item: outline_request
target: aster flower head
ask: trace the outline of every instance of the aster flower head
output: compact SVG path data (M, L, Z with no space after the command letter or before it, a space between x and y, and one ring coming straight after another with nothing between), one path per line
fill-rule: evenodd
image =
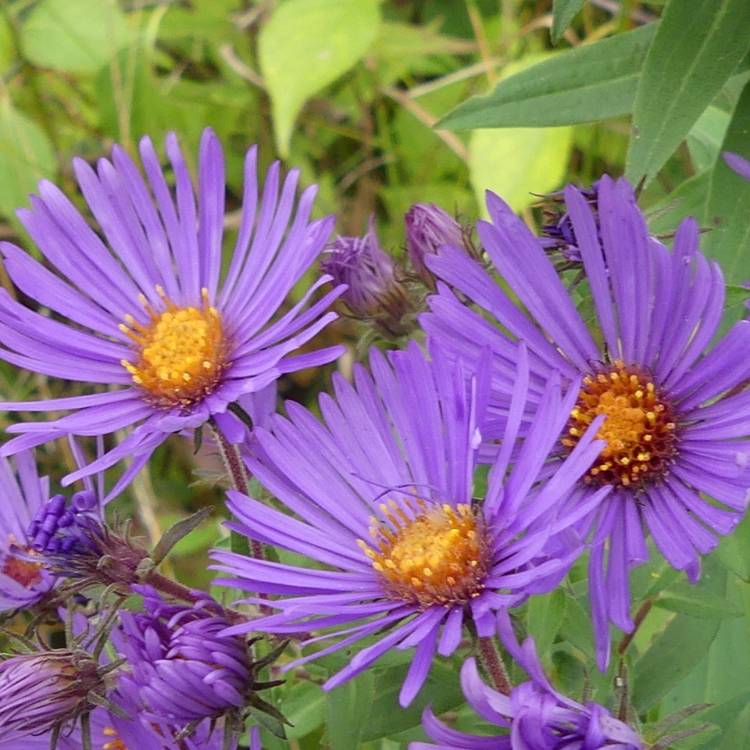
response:
M334 380L335 397L320 396L323 424L299 404L287 403L287 418L276 415L266 429L257 430L248 465L255 477L295 515L290 516L238 493L229 493L229 505L237 522L229 526L250 538L295 552L326 566L323 570L252 559L228 551L213 551L218 570L231 576L219 582L249 591L280 596L261 603L280 611L231 628L227 632L295 633L328 630L305 645L333 639L334 643L282 667L287 670L375 635L375 639L324 684L330 690L362 672L390 649L417 648L399 699L407 706L422 687L436 653L448 657L458 648L466 622L481 636L494 632L494 610L516 606L530 594L547 591L556 585L581 548L574 536L565 547L555 543L585 510L577 508L573 514L558 514L559 503L602 447L592 440L595 424L549 481L537 485L538 476L576 398L576 387L562 391L558 377L541 384L535 426L522 442L515 439L531 384L523 345L517 349L517 384L503 449L490 471L486 495L475 502L472 496L489 384L480 374L450 364L437 348L429 362L414 343L405 351L391 352L388 357L373 348L370 358L371 372L357 365L353 385L337 375ZM609 491L605 487L589 499L591 509ZM512 470L507 470L512 451L516 455Z
M414 270L430 288L434 288L435 281L433 276L425 264L425 256L435 254L443 244L449 244L459 247L465 244L464 231L460 224L449 214L438 206L432 203L416 203L409 210L405 216L406 240L408 255Z
M106 523L103 517L100 499L102 493L89 488L73 494L69 502L63 494L55 495L40 507L28 530L32 550L52 574L67 579L68 594L94 585L115 586L128 593L129 587L140 582L140 567L148 557L148 551L130 536L129 527L122 530L114 529Z
M337 283L347 287L341 298L351 315L361 320L372 321L389 336L401 336L410 329L404 317L413 312L405 287L399 277L398 271L393 259L381 246L377 236L374 217L370 217L367 233L361 237L338 236L329 246L321 262L321 269Z
M575 508L604 486L614 491L578 528L593 540L589 576L598 663L604 669L609 657L609 622L629 632L634 626L630 616L629 569L649 558L646 536L649 531L657 548L670 564L696 581L700 572L700 557L715 548L720 535L732 532L747 507L750 478L748 454L750 391L744 387L750 374L750 321L738 322L712 349L708 347L717 331L723 312L725 288L719 265L706 259L698 249L698 225L688 218L676 232L672 251L650 236L629 184L604 177L597 184L597 212L581 192L570 185L565 191L566 206L596 313L592 331L584 322L539 241L496 195L487 195L491 223L479 222L478 233L495 267L529 312L526 317L490 274L452 247L429 261L434 273L493 316L499 327L460 302L447 285L441 285L421 323L455 357L480 357L487 346L493 351L492 409L503 417L512 391L516 337L527 341L532 378L545 378L552 369L571 379L583 378L583 385L556 453L565 457L596 418L607 416L597 436L606 442L600 456L570 494L569 504ZM718 502L706 502L704 493Z
M145 178L120 146L113 149L111 161L101 158L96 170L78 158L73 164L80 188L101 231L97 233L58 188L45 180L19 217L52 270L9 242L0 245L7 273L21 291L58 315L56 320L15 302L6 291L0 294L0 357L20 367L62 379L115 386L100 393L34 402L2 402L1 409L30 411L67 410L74 412L52 422L11 425L20 435L3 446L5 456L66 434L102 435L132 426L127 439L88 466L65 477L65 484L131 456L135 459L109 497L115 496L168 434L199 426L211 417L220 425L237 420L226 410L242 396L263 388L284 373L334 360L340 352L338 346L301 355L296 351L336 316L326 310L342 289L333 289L311 304L311 297L329 278L320 276L288 312L280 313L287 296L322 251L332 228L334 218L310 221L316 187L311 187L295 200L298 172L293 170L281 181L279 163L271 165L260 197L258 188L255 147L246 154L242 220L225 277L221 276L225 186L223 154L215 134L209 128L201 139L196 193L175 134L168 134L166 148L176 184L172 195L150 139L144 138L139 145Z
M82 713L94 707L90 699L91 693L102 694L107 689L98 664L86 654L76 650L58 649L14 656L0 663L0 742L58 729L67 730L71 729Z
M628 725L612 716L606 708L593 702L583 705L557 692L545 674L537 655L533 639L527 639L522 646L518 645L508 618L500 615L500 635L516 660L528 674L530 680L514 687L509 695L504 695L487 686L480 676L474 659L467 659L461 670L461 683L464 694L469 704L481 717L504 730L499 736L479 736L467 734L446 726L428 709L424 712L423 720L424 730L437 744L414 742L409 745L410 750L537 750L640 750L645 746L638 734Z
M2 488L2 501L0 505L0 611L31 607L43 600L54 585L54 576L49 572L33 546L33 538L28 534L29 526L39 509L43 508L48 498L49 486L47 479L38 476L33 451L23 451L13 459L14 465L9 459L0 459L0 481Z
M234 709L241 709L247 704L253 683L253 671L245 639L238 636L226 636L221 633L231 625L221 607L208 596L190 606L170 603L149 587L142 587L143 612L124 612L120 614L122 628L118 646L130 665L128 674L120 677L120 684L135 698L145 718L176 724L186 724L208 718L217 718Z

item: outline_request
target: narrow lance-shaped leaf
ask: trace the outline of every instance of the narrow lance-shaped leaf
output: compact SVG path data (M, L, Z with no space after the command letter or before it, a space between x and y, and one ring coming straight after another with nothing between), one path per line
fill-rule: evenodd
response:
M551 29L551 38L554 45L558 42L562 34L583 6L584 0L554 0L553 5L553 23Z
M670 0L645 60L636 95L633 116L633 133L627 160L626 174L633 183L655 175L687 135L692 126L717 94L750 47L750 4L745 0L709 0L697 3L692 0Z
M639 29L561 53L500 82L490 94L471 98L449 113L438 123L438 127L454 130L479 128L553 126L595 121L631 113L639 74L657 25L653 23Z
M750 274L750 183L727 166L723 159L718 158L711 174L706 214L707 222L713 229L705 234L704 250L720 262L727 281L731 283L745 281ZM737 104L722 145L722 151L732 151L750 160L750 83L743 91Z

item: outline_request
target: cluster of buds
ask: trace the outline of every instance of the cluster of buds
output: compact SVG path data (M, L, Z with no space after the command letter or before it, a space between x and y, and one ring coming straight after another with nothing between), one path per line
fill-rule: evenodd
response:
M469 233L449 214L434 204L418 203L413 205L405 217L406 244L408 265L386 252L378 240L373 217L369 223L368 230L363 237L340 236L329 246L320 268L332 277L336 284L346 284L348 288L341 299L351 317L373 324L385 338L394 339L408 334L416 328L416 315L422 308L426 292L435 290L435 280L429 268L428 257L438 253L441 247L448 245L460 247L474 257L480 256L472 245Z

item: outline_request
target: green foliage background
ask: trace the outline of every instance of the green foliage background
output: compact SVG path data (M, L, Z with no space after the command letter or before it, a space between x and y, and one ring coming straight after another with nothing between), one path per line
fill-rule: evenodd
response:
M238 227L244 150L258 142L264 168L276 157L302 169L304 183L320 183L319 213L337 212L339 233L360 234L375 211L383 244L397 254L403 252L403 215L413 201L435 201L469 222L481 215L485 188L501 193L531 226L538 226L537 196L571 181L588 185L604 171L643 183L641 199L654 231L668 237L681 217L693 213L706 227L704 248L721 262L730 285L730 318L741 314L741 282L750 277L750 189L718 158L722 147L750 156L750 4L745 0L672 0L665 2L553 0L293 0L250 2L243 0L2 0L0 17L0 238L31 246L14 214L42 178L54 180L72 197L76 192L70 160L77 155L92 162L119 141L133 156L144 133L161 143L167 130L176 130L193 165L202 127L215 127L227 150L229 229ZM633 600L651 608L627 654L625 682L647 737L655 738L660 718L696 702L713 704L694 721L710 723L709 731L672 746L734 750L750 747L750 526L746 522L706 563L703 579L697 588L657 561L636 571ZM276 691L276 703L295 725L287 731L291 748L396 750L420 735L419 718L424 703L451 713L462 729L476 728L476 721L464 707L457 679L458 662L436 664L423 696L408 710L397 709L396 697L410 654L387 656L376 669L328 695L316 684L342 656L330 657ZM594 698L616 708L623 679L586 671L593 662L584 566L579 565L562 590L531 600L523 615L556 682L578 698L586 684ZM208 504L221 508L217 457L176 438L158 452L148 475L141 475L119 504L152 538L177 519ZM193 586L210 586L206 550L223 539L219 509L213 520L181 542L171 560L176 576ZM12 400L62 392L62 384L1 365L0 392ZM282 394L310 404L327 382L327 372L306 372L281 382ZM72 459L63 444L40 450L40 459L53 477ZM345 319L327 335L349 343L356 358L357 330ZM287 746L267 732L266 748Z

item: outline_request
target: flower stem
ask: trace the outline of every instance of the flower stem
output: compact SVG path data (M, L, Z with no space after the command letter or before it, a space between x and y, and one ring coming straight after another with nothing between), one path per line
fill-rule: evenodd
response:
M498 691L506 695L510 694L512 687L508 674L501 656L497 649L493 639L489 637L479 637L478 644L480 661L488 674L491 678L494 685Z
M648 599L644 600L636 613L634 619L634 628L630 633L626 633L622 639L618 647L618 655L623 656L638 631L640 626L650 611L653 605L653 599Z
M217 442L223 461L231 479L234 489L243 494L248 495L248 479L245 467L237 447L229 442L219 429L212 425L213 432ZM245 536L232 531L230 535L231 550L237 554L250 555L256 559L263 560L265 556L262 544L254 539L249 543Z

